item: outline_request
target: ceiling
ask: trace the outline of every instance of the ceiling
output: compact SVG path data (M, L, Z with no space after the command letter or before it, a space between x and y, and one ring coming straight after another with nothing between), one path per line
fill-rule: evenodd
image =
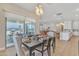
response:
M26 23L33 22L34 22L36 21L32 18L27 17L15 14L11 13L5 13L5 18L6 16L8 20L11 21L24 22L26 19Z
M40 4L42 5L44 9L44 13L41 17L42 22L46 22L54 21L58 22L57 21L72 20L79 20L79 3L42 3L44 4ZM35 12L35 8L37 4L35 3L17 3L15 4L30 11ZM60 15L57 14L62 14ZM49 20L50 20L51 21L49 21Z

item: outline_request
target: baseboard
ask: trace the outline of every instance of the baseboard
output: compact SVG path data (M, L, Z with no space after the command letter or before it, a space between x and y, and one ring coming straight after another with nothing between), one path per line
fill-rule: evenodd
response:
M5 49L5 47L1 48L0 47L0 51L6 50Z

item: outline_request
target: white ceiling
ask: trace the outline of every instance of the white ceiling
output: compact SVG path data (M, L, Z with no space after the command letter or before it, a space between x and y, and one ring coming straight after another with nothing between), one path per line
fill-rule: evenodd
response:
M5 13L5 18L6 16L9 21L14 21L12 20L19 22L17 21L21 22L19 21L24 22L26 19L27 23L30 22L35 22L35 20L31 18L19 15L11 13Z
M50 22L50 21L60 21L60 20L63 21L63 20L79 20L79 4L78 3L45 3L41 5L43 6L44 9L44 13L41 18L42 19L42 21L47 22L49 21ZM24 8L30 11L35 12L35 7L37 4L36 3L18 3L16 5L18 5L21 6L22 8ZM62 15L60 16L55 15L58 13L62 13ZM51 20L49 21L49 20ZM76 10L77 9L77 10Z

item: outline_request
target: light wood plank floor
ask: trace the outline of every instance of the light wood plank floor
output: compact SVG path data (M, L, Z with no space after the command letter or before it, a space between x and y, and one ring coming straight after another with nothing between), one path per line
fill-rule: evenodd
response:
M79 37L73 37L68 41L61 41L58 39L56 39L56 47L55 52L54 54L51 50L52 56L78 56L79 55L78 51L79 53L78 49L79 51L78 47L79 49L78 44ZM1 55L5 56L9 56L16 55L16 52L14 47L10 47L12 48L8 48L4 51L0 51L0 55L3 56Z
M58 38L56 41L56 49L54 54L52 55L61 56L78 56L78 43L79 37L73 37L68 41L60 41Z

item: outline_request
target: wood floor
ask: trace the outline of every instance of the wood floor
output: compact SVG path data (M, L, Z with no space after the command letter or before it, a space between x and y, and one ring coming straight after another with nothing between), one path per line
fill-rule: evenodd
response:
M78 50L79 50L78 43L79 41L78 41L79 40L79 37L75 37L74 36L69 41L61 41L62 40L56 39L56 49L55 49L55 53L53 53L53 51L51 51L52 56L78 56L79 55L79 51ZM8 48L5 51L0 51L0 55L2 56L3 55L3 56L12 56L12 55L16 55L16 51L15 51L15 48L13 47L12 48ZM52 49L51 50L52 50Z
M54 54L52 55L61 56L78 56L78 43L79 37L73 37L68 41L60 41L58 38L56 41L56 49Z

